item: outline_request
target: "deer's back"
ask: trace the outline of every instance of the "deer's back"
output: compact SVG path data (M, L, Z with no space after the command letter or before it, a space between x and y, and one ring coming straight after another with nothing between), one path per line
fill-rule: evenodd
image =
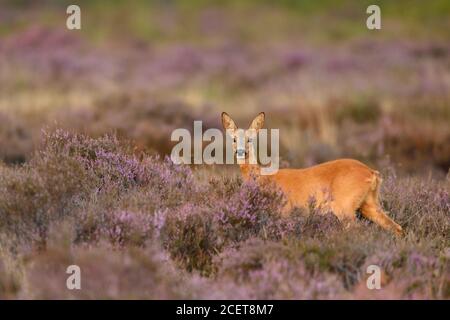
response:
M376 172L364 164L354 159L340 159L327 162L307 168L301 169L281 169L274 175L268 177L269 180L273 181L276 185L282 189L292 203L296 205L306 205L312 196L320 202L329 198L341 198L353 194L357 191L363 193L371 187L373 178Z

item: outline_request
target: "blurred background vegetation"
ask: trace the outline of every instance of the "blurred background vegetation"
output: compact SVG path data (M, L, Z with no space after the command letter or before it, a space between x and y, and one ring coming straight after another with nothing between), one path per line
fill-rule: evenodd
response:
M77 1L82 13L82 30L65 29L67 5L72 1L2 1L0 12L0 159L8 163L20 163L28 159L40 139L39 130L45 126L65 127L95 136L112 131L134 142L140 150L165 154L171 151L170 132L177 127L191 128L193 119L203 119L206 126L219 126L220 111L227 111L244 126L257 111L267 112L267 126L281 128L282 155L285 165L304 166L339 157L354 157L376 165L390 161L409 172L446 174L450 163L449 43L450 35L450 3L444 0L422 1L370 1L332 0L316 1L295 0L265 1L235 0L224 2L199 0L155 1L85 1ZM381 7L382 30L368 30L366 7L375 3Z
M204 41L210 39L204 34L211 34L214 30L206 30L202 25L202 17L206 16L208 10L224 12L227 21L237 33L232 36L254 42L268 36L284 38L301 35L309 39L331 41L347 40L353 37L368 35L374 36L365 26L364 22L367 16L366 9L371 4L379 5L382 9L383 26L390 31L382 32L382 37L395 39L406 37L414 39L420 38L448 40L449 32L448 18L450 10L449 1L435 0L426 2L418 0L402 0L398 1L378 0L335 0L310 1L306 0L283 0L277 1L233 0L221 2L206 0L134 0L130 1L116 0L109 1L97 0L81 0L76 2L82 9L84 18L83 35L99 40L104 40L122 36L139 39L143 41ZM74 1L57 0L53 1L2 0L6 12L18 14L1 25L4 34L13 32L34 22L54 26L65 20L65 16L60 14ZM169 29L164 21L172 20L173 26ZM217 17L217 23L225 19Z

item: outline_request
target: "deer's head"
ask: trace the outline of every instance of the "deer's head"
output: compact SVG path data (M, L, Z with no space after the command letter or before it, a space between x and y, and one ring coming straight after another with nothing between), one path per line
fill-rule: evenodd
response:
M265 116L264 112L259 113L253 120L250 126L247 130L239 129L236 125L232 118L224 111L222 114L222 123L225 130L228 135L232 138L232 142L233 152L236 156L238 163L248 163L249 156L251 155L251 146L256 147L255 142L256 144L257 133L262 127L264 123Z

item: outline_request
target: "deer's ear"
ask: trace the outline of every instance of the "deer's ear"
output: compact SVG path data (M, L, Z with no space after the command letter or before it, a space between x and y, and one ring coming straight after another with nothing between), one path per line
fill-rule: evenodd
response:
M225 112L223 112L222 115L222 123L225 130L237 130L237 127L235 123L231 117Z
M265 113L263 112L262 112L258 114L252 122L249 129L258 130L262 128L264 124L265 117Z

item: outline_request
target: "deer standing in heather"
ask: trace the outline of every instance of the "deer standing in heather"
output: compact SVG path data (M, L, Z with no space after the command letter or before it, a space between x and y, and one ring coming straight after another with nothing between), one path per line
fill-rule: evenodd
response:
M256 132L262 128L265 118L265 113L260 113L252 122L249 129L244 132L245 143L238 144L237 127L235 123L227 113L222 112L222 125L233 139L233 152L245 159L239 165L244 180L254 177L261 183L274 183L285 195L287 199L287 204L283 211L284 214L289 213L293 207L308 207L308 203L313 196L317 206L329 208L340 220L355 221L357 209L366 218L386 229L392 231L398 235L403 235L402 227L392 220L382 209L379 200L379 191L382 180L379 172L354 159L340 159L327 162L304 169L281 169L272 175L261 175L259 165L249 163L249 140L251 135L249 131Z

